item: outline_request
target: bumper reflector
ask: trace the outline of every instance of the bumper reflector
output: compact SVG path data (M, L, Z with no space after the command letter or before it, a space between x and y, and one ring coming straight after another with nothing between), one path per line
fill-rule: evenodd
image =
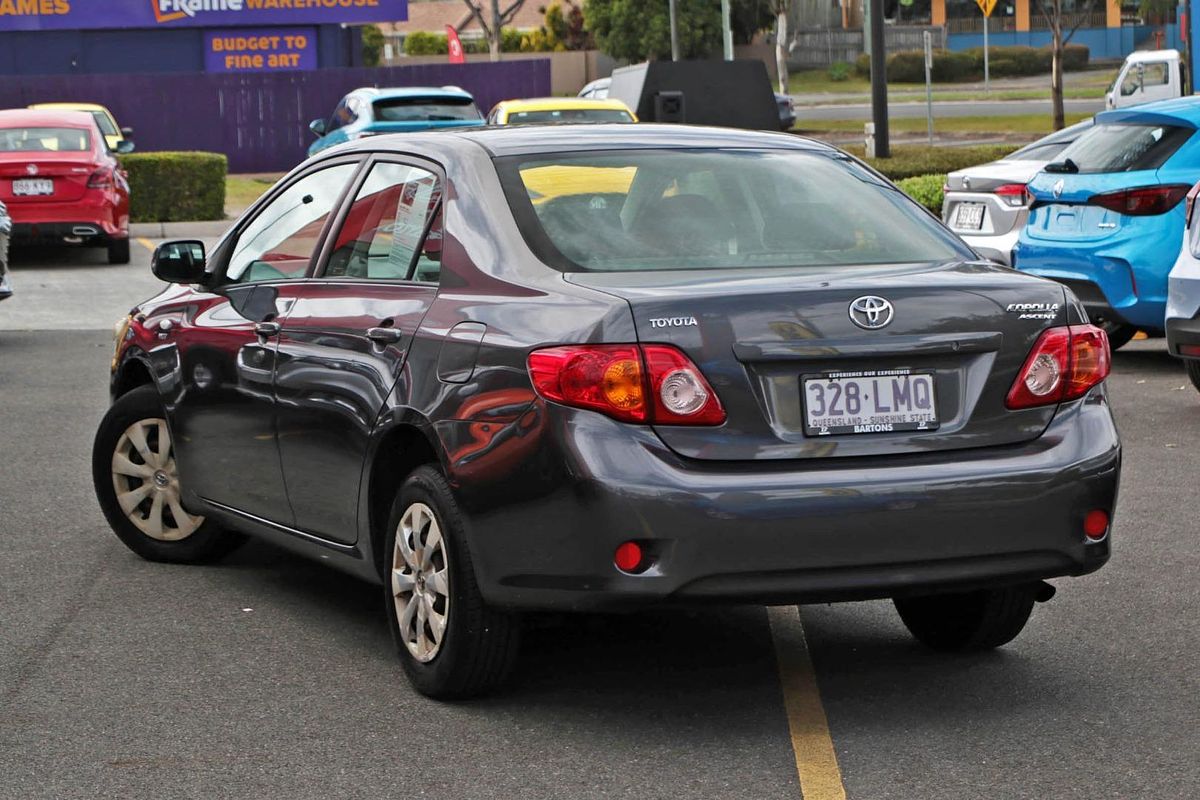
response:
M1084 520L1084 532L1087 538L1094 541L1098 541L1104 538L1107 533L1109 526L1109 517L1106 511L1096 509L1087 513Z
M614 557L614 564L621 571L631 573L639 572L643 566L644 553L640 545L632 541L627 541L617 547Z

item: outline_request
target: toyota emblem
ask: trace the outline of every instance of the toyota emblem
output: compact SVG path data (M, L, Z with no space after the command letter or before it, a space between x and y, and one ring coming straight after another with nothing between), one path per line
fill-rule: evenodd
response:
M35 164L31 163L26 166L26 170L27 174L32 175L37 175L39 171L39 167Z
M1052 191L1054 198L1058 199L1061 195L1064 189L1065 184L1063 180L1059 179L1054 183L1052 187Z
M883 328L891 322L894 314L894 307L889 301L881 297L868 295L860 297L851 302L848 313L852 322L861 328L871 330Z

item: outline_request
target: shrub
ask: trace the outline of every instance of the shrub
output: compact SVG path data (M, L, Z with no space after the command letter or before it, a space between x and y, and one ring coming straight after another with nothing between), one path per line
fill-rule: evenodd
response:
M831 81L838 82L846 81L850 78L853 67L848 63L839 61L832 64L828 70L828 76Z
M369 24L362 27L361 32L361 46L362 58L364 66L372 67L380 65L386 41L383 33L379 26L373 24Z
M871 166L893 181L919 176L947 173L998 159L1016 149L1018 145L988 145L968 147L933 147L910 145L891 147L892 157L885 159L866 159ZM842 148L859 157L863 157L863 145Z
M163 222L209 220L220 220L225 218L225 179L227 171L227 158L224 154L201 152L176 152L165 151L128 154L121 156L121 163L128 172L131 198L131 222Z
M404 53L411 56L448 54L448 40L446 35L420 31L413 31L406 36L404 42Z
M905 193L932 212L940 217L943 203L943 192L946 176L941 174L910 177L897 181L896 185Z
M989 47L989 73L996 78L1045 74L1051 70L1052 54L1050 48L1038 48L1019 46ZM934 50L931 78L934 82L961 82L981 79L983 75L983 48L973 48L961 51ZM888 80L896 82L924 83L924 56L921 50L891 52L887 59ZM1085 45L1067 45L1064 51L1063 70L1078 70L1086 68L1090 54ZM870 59L864 54L859 56L855 64L855 71L866 78L870 73Z

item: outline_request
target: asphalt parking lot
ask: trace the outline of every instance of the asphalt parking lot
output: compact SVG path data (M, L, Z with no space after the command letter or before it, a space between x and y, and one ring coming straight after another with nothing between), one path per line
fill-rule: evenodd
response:
M106 403L112 322L160 285L148 274L148 248L135 244L133 265L109 268L101 252L15 252L15 297L0 304L0 789L1 798L189 797L672 798L801 798L861 798L1192 798L1200 795L1200 648L1196 473L1200 473L1200 398L1160 340L1134 342L1116 355L1110 391L1124 439L1125 465L1110 565L1090 577L1055 581L1059 591L1013 644L992 654L949 658L925 651L910 639L887 602L802 608L807 654L783 613L756 608L532 620L516 679L506 693L470 704L438 704L414 695L394 658L377 589L257 543L210 567L176 567L141 562L110 534L90 490L90 441ZM837 766L821 754L830 741Z

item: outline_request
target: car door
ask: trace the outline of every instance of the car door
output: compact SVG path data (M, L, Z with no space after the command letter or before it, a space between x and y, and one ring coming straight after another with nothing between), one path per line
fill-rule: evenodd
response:
M358 157L316 165L283 186L214 252L214 267L223 279L182 316L176 340L179 382L171 407L179 469L187 487L206 501L285 525L293 523L277 451L273 386L279 320L302 293L320 241L358 166Z
M275 383L282 468L297 527L331 541L351 543L357 540L359 484L372 427L399 377L413 337L437 292L440 262L440 217L442 179L434 164L378 158L367 166L342 211L337 231L325 243L320 271L288 313L280 335Z

